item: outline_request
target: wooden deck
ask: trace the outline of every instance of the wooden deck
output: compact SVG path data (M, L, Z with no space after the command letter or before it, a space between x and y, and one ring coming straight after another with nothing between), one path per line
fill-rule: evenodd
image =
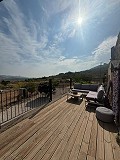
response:
M120 148L116 141L115 137L117 133L117 129L113 124L109 124L100 122L96 119L95 114L93 109L85 110L85 104L84 100L80 103L66 102L66 97L64 97L50 105L42 110L37 114L33 117L29 119L26 119L2 133L0 135L0 160L14 160L12 159L23 160L21 159L30 160L32 159L37 160L120 160Z

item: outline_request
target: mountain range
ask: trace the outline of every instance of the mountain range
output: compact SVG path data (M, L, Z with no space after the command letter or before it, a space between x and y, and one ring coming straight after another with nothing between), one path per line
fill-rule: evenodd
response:
M4 75L0 75L0 81L4 80L9 81L14 81L25 80L26 78L27 77L18 76Z
M84 81L95 81L93 80L98 81L101 79L101 81L103 77L106 76L107 76L109 64L105 63L101 65L99 65L88 70L86 70L78 72L74 72L60 73L58 75L54 76L53 77L65 79L67 79L71 78L75 80L75 81L79 81L80 79Z
M81 76L84 80L84 78L97 79L101 78L106 74L107 76L108 68L109 64L105 63L103 65L99 65L88 70L77 72L69 72L71 71L64 73L60 73L57 75L46 77L47 78L61 78L59 79L63 78L61 79L74 78L81 78ZM24 81L26 79L30 79L30 78L19 76L4 75L0 75L0 81L4 80L13 81L13 80L16 81L22 80Z

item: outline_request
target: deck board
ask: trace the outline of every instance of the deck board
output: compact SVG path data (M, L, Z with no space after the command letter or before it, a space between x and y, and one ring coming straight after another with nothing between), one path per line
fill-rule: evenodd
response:
M116 142L115 138L117 134L117 130L114 124L110 124L101 122L96 119L95 113L93 109L86 110L85 105L84 99L81 103L69 101L66 101L67 97L64 97L51 104L42 110L33 117L24 120L12 127L0 134L0 160L23 160L21 159L30 160L89 160L120 160L120 146Z
M83 121L80 129L75 142L72 150L70 154L70 155L69 159L73 160L71 159L77 160L77 157L78 159L82 156L81 155L83 156L83 154L80 154L84 152L79 153L80 151L81 146L85 132L89 117L89 112L85 112L84 115ZM79 158L78 157L79 156Z
M6 152L8 153L4 156L6 157L12 153L12 156L15 149L16 150L15 152L16 152L22 148L23 151L23 149L25 144L30 142L28 141L32 141L34 138L38 137L40 131L40 136L42 135L46 135L48 131L49 134L49 130L48 126L49 128L53 123L51 122L55 122L53 121L57 120L58 116L60 117L61 116L61 112L64 113L66 109L65 107L64 109L58 108L58 110L54 112L55 113L51 115L51 114L47 116L45 120L44 117L42 122L42 119L39 123L35 124L32 128L29 128L29 130L21 135L17 140L17 143L15 140L14 145L15 143L14 147L10 146L9 148L12 147L12 149L10 149L10 152ZM46 133L45 128L47 128L47 132ZM16 149L17 147L19 149L17 150ZM8 147L7 148L6 150L8 150ZM34 122L34 119L33 120ZM27 147L28 149L28 146Z
M92 120L93 120L91 134L90 139L88 152L89 158L90 160L90 157L96 157L96 149L97 145L96 147L97 143L97 126L98 128L97 120L95 116L95 115L94 113Z
M68 127L67 125L67 132L64 133L66 134L62 135L64 136L60 138L60 142L56 148L56 149L53 154L51 158L52 159L59 159L61 155L64 150L66 145L68 142L70 137L73 132L76 125L79 119L80 113L79 114L80 108L79 110L77 109L74 115L75 116L70 117L72 118L67 122ZM46 160L49 158L45 158ZM55 143L54 145L56 145Z
M62 143L60 144L52 158L53 159L58 159L56 158L63 159L67 159L69 157L69 153L74 142L74 140L76 137L76 135L79 130L81 124L80 123L82 117L83 109L83 105L80 109L79 111L78 109L76 110L81 112L78 112L78 118L75 118L75 120L72 125L71 124L69 131L68 129L69 134L67 133L63 139L64 140L60 142Z
M103 128L101 127L103 124L103 122L99 122L98 125L97 139L97 145L96 156L96 160L104 160L104 135Z
M83 107L83 112L80 113L82 113L80 117L79 121L74 130L67 144L66 145L64 150L61 155L60 160L68 160L72 149L73 149L74 144L77 137L82 124L84 117L84 113L85 111Z
M57 130L53 125L52 132L51 136L47 139L46 140L46 141L42 146L40 141L40 144L39 142L35 150L33 151L35 152L31 151L31 152L26 158L26 159L30 159L35 156L35 157L39 156L39 159L41 156L41 159L50 147L51 147L52 143L57 142L54 140L57 140L57 137L61 135L59 134L62 134L62 131L64 134L65 129L65 125L64 127L63 122L65 122L69 120L70 116L72 116L72 114L71 110L68 110L64 115L63 114L59 120L58 118L58 122L56 128L57 126Z
M49 127L48 125L47 129L43 128L38 131L37 134L37 138L35 133L34 137L33 135L32 138L31 137L30 142L29 140L27 141L22 145L21 146L17 152L14 152L14 156L16 157L16 154L17 156L18 157L14 159L18 159L17 158L19 159L23 159L26 155L30 153L31 155L31 153L33 154L32 152L33 148L39 149L39 143L41 147L43 144L44 146L44 144L52 135L55 136L55 134L53 134L53 128L54 130L58 129L59 124L58 120L57 122L55 121L51 122L53 123L49 123ZM56 124L58 121L58 127ZM35 153L35 150L34 151Z

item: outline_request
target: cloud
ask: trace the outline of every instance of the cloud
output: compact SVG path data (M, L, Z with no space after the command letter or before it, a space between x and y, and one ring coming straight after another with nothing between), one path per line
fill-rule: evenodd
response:
M90 25L94 24L96 26L98 24L99 24L105 19L114 11L116 10L116 7L120 6L120 0L110 0L108 3L108 0L93 0L95 1L87 0L82 1L80 0L76 0L74 1L70 1L71 3L70 7L66 15L66 12L65 12L61 25L62 30L66 30L72 26L73 24L74 28L76 26L75 22L78 18L79 16L82 17L83 21L83 27L90 24Z
M43 9L46 13L47 11L47 14L51 16L58 13L62 12L68 8L73 4L73 1L71 0L67 1L69 0L54 0L48 1L50 0L45 0L43 4ZM39 0L40 5L41 7L41 0Z
M6 35L2 33L0 33L0 43L1 41L0 49L1 55L0 53L0 58L3 64L4 62L8 63L6 62L11 63L14 61L16 63L18 63L20 60L20 56L18 55L20 54L16 54L17 52L19 53L20 49L20 48L15 46L17 45L16 42L14 42L11 38Z
M1 41L0 50L0 59L2 63L0 68L0 73L7 74L12 74L14 73L23 75L26 71L26 74L32 70L33 66L36 66L38 62L38 64L45 63L45 58L49 62L50 57L49 59L51 53L51 59L55 53L59 55L59 51L58 47L56 48L51 45L46 48L48 44L48 34L47 30L43 29L42 30L40 26L35 20L31 19L26 19L26 17L22 11L21 13L21 11L17 4L14 0L10 0L12 1L4 1L3 3L5 12L9 15L1 18L0 20L0 24L4 24L5 25L0 25L0 43ZM31 64L32 68L30 67Z
M7 72L11 70L14 72L12 73L18 73L21 75L27 76L32 77L30 76L37 77L42 76L47 75L45 76L54 75L62 72L64 73L70 71L74 71L72 72L88 69L100 64L100 62L108 62L110 57L110 53L111 47L115 45L116 40L116 36L112 37L109 37L98 45L98 47L94 50L90 56L86 57L87 56L81 57L79 57L75 56L71 58L67 58L64 56L60 56L61 54L57 57L57 56L55 57L53 52L53 57L47 57L46 59L42 59L41 63L29 64L31 63L22 63L21 67L20 67L16 64L14 64L15 67L13 68L10 64L8 69L5 68L6 72ZM51 46L50 51L51 55L54 50L53 46L52 48ZM29 71L28 73L26 72Z
M71 58L67 58L63 56L63 57L60 58L60 61L58 61L56 66L61 68L62 68L64 72L71 71L79 71L91 68L95 66L100 64L101 62L104 63L108 63L110 59L111 53L111 46L112 48L115 44L117 39L117 36L111 36L101 42L98 46L90 55L91 56L85 57L87 56L82 57L78 57L76 56Z
M49 6L53 6L53 8L55 4L56 8L51 11L52 12L52 14L56 15L56 11L58 13L62 13L61 15L59 14L62 18L61 19L59 32L57 34L56 39L59 41L56 41L60 43L62 42L69 38L75 37L77 35L77 31L79 32L80 30L81 34L81 35L87 31L88 31L89 26L91 26L95 28L105 20L115 9L120 3L120 0L110 0L109 4L108 1L108 0L103 1L103 0L86 1L76 0L74 2L71 0L70 0L68 4L63 0L59 0L61 1L55 1L54 4L52 2ZM82 26L78 26L77 21L79 17L82 17L83 21L84 22L80 25ZM68 7L69 9L67 10L66 8ZM65 10L65 12L62 11ZM59 6L61 7L58 7ZM50 9L51 7L48 10ZM83 36L84 38L84 35Z
M41 50L44 50L48 42L48 40L47 31L43 29L42 31L38 23L32 19L28 20L27 20L25 15L23 14L18 6L15 2L16 1L12 0L10 1L4 1L4 6L5 8L8 12L8 18L4 17L3 18L0 22L5 24L4 27L5 25L7 29L7 33L6 30L5 32L3 27L1 27L1 30L0 35L1 33L0 40L2 44L1 46L0 44L0 49L1 53L3 53L1 58L5 61L7 62L8 61L9 63L17 60L17 62L25 61L25 59L32 61L33 60L37 59L42 60L40 59L44 56L41 54Z
M4 15L0 20L0 59L2 63L0 65L0 73L5 74L9 74L29 76L37 76L37 77L46 75L56 74L60 72L74 71L78 71L91 68L92 67L99 64L101 62L108 62L110 58L110 51L111 47L115 44L116 37L109 37L98 45L98 46L92 53L89 57L84 56L84 57L74 55L74 57L68 58L64 55L67 50L62 44L70 38L74 38L77 32L77 28L74 23L75 19L78 15L80 8L80 14L84 15L89 19L93 19L97 16L101 17L101 11L104 4L102 0L96 0L92 2L90 1L80 1L80 4L78 6L78 0L73 1L73 0L67 1L69 0L58 0L54 1L54 0L49 1L47 0L43 1L42 10L48 18L50 18L57 14L59 15L61 12L62 21L60 17L60 24L59 28L55 33L51 34L50 31L52 30L49 26L45 26L45 30L41 24L31 17L29 20L26 16L22 11L20 7L18 6L17 1L11 0L3 1L4 9L8 15ZM120 0L116 1L117 0L110 0L111 2L107 7L103 9L106 13L111 11L117 5L120 3ZM41 3L41 0L38 2ZM107 1L104 2L107 3Z
M114 46L117 39L117 36L115 36L111 37L113 36L109 37L105 40L92 52L94 60L97 62L108 62L109 61L111 57L110 58L111 54L111 47L113 47Z
M54 72L55 73L71 71L75 72L76 71L86 70L90 68L94 67L98 65L102 62L103 63L108 63L110 59L111 53L111 46L112 48L115 44L117 39L117 36L111 36L107 38L100 43L96 49L95 47L95 49L88 57L86 56L75 56L71 58L67 58L64 56L60 56L60 58L56 60L53 66Z

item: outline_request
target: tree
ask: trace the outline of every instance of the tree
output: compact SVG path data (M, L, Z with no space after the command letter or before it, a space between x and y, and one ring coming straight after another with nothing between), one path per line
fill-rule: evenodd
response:
M1 83L2 85L7 86L8 82L9 83L11 82L9 81L2 80Z
M36 88L36 87L35 83L30 82L28 83L24 86L27 90L27 91L31 93L35 92Z

